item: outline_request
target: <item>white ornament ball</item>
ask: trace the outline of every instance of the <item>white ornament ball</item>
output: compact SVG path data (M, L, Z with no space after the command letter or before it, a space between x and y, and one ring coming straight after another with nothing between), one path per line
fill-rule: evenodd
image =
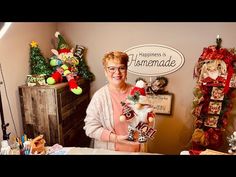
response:
M126 118L125 115L121 115L120 117L120 121L123 122L127 119Z
M153 122L154 120L154 118L152 117L150 117L148 118L149 122Z

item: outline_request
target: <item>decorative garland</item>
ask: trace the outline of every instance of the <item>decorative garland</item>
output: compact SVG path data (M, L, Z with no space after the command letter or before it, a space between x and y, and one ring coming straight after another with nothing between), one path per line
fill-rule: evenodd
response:
M232 98L236 97L231 93L236 86L235 64L236 60L236 56L233 49L221 48L221 39L218 37L216 40L217 45L212 45L208 47L203 49L203 52L200 57L194 68L194 77L197 81L193 92L194 96L192 114L194 118L194 130L191 141L192 141L192 148L198 150L205 150L206 148L215 149L219 148L223 141L222 136L228 122L227 119L229 115L232 108Z

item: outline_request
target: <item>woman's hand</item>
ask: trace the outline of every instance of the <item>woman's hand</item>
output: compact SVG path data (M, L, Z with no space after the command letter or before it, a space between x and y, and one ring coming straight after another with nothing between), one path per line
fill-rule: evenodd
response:
M110 141L115 143L119 143L132 145L136 145L141 144L139 142L131 141L128 140L128 135L117 135L113 133L111 133L110 136Z

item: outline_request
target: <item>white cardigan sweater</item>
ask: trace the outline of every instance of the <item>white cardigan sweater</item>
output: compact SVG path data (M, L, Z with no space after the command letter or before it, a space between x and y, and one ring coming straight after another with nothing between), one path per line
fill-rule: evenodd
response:
M84 120L85 124L84 129L87 136L94 139L94 148L104 149L115 150L115 148L114 143L101 141L101 135L104 129L106 129L114 133L114 128L113 130L114 125L113 112L112 103L108 87L108 85L106 85L96 91L91 100L87 108L86 112L87 114Z

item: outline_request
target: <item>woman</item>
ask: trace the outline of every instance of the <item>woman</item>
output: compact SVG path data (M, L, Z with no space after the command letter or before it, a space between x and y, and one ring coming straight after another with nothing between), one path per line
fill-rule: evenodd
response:
M127 72L128 56L126 53L118 51L106 53L103 59L103 63L105 75L107 79L108 83L97 91L95 93L87 109L84 128L87 136L94 139L94 148L100 148L119 151L138 152L140 151L140 144L137 142L128 141L128 126L127 122L121 122L119 118L122 113L122 108L121 101L125 100L130 92L133 86L127 83L126 84Z

